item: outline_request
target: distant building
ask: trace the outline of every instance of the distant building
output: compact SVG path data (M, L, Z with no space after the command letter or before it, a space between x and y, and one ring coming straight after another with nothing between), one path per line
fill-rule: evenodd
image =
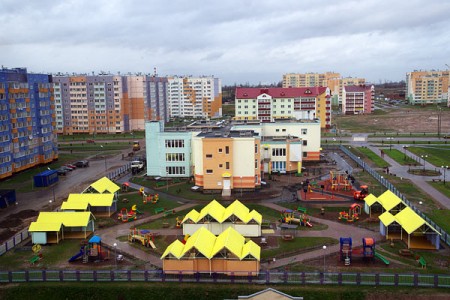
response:
M406 88L407 92L406 96L410 104L416 105L416 104L420 105L431 104L446 103L450 107L449 89L450 79L449 70L443 71L436 71L420 71L408 72L406 75Z
M339 106L337 105L342 105L342 95L343 87L349 85L365 85L365 79L363 78L341 77L340 73L327 72L325 73L289 73L283 75L283 88L294 87L326 87L330 88L332 105Z
M374 108L374 86L359 85L357 86L350 85L348 86L344 86L343 89L342 112L345 114L369 114L373 112Z
M168 111L169 117L196 118L207 118L220 117L222 114L222 93L221 80L212 76L198 77L176 77L168 77Z
M309 120L320 119L322 129L331 127L331 111L330 90L325 87L303 87L301 88L236 88L235 111L235 120L258 120L262 122L272 122L278 119L289 119L294 118L300 120Z
M58 158L57 143L57 137L54 131L55 121L55 116L54 112L55 106L51 88L52 77L46 74L29 74L25 68L17 68L11 69L1 68L0 73L0 179L40 164L48 163Z

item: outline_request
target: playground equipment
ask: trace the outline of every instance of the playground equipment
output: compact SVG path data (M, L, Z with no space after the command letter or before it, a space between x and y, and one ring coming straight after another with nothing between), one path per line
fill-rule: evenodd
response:
M120 212L118 214L118 219L122 221L123 222L129 222L137 219L136 208L134 211L133 208L135 208L135 204L129 212L126 208L122 208Z
M352 259L356 257L360 257L367 261L373 261L375 257L379 259L388 266L391 263L387 259L375 251L375 239L371 238L362 238L362 242L363 244L362 248L352 248L352 237L345 238L341 237L340 240L340 261L344 261L344 264L347 266L351 264Z
M184 244L186 244L186 243L190 236L189 234L186 234L181 242Z
M357 191L354 192L353 196L355 200L364 200L365 197L369 194L368 187L367 185L363 185L359 188L361 188L361 190Z
M143 198L143 203L146 204L149 202L152 202L150 203L154 204L158 203L159 199L159 194L153 194L147 195L143 190L142 194Z
M43 258L41 251L42 248L40 244L36 244L32 246L32 250L34 254L34 255L29 261L31 265L33 265L39 261Z
M334 191L341 190L351 190L352 186L351 182L353 177L346 172L336 171L330 171L330 176L331 190L336 190Z
M153 233L148 230L141 230L134 228L135 229L130 229L130 232L128 236L128 241L130 242L134 242L139 241L143 246L147 247L151 247L152 249L156 249L156 247L154 243L154 239L157 234Z
M74 262L80 258L82 258L83 262L84 263L100 261L104 260L109 259L109 251L104 251L104 250L101 244L101 238L98 236L93 236L86 245L82 245L79 252L70 258L68 262Z
M129 187L129 183L128 182L124 182L121 187L121 188L123 192L127 192Z
M283 210L281 214L281 221L282 223L291 224L296 224L298 225L312 227L312 224L310 223L310 219L306 212L301 214L297 214L292 210Z
M183 218L176 217L176 228L181 228L181 225Z
M339 212L339 216L338 219L342 221L353 222L359 220L359 216L361 213L361 205L355 203L351 205L348 212L345 211Z

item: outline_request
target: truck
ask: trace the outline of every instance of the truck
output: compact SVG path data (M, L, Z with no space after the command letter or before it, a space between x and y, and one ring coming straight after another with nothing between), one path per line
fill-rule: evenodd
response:
M136 174L143 170L144 166L144 162L136 160L131 162L131 168L132 174Z
M368 187L367 185L364 185L360 186L361 190L355 191L353 195L354 196L354 200L364 200L364 199L369 193Z
M133 148L132 146L133 151L138 151L140 150L140 146L139 141L134 141L133 144Z

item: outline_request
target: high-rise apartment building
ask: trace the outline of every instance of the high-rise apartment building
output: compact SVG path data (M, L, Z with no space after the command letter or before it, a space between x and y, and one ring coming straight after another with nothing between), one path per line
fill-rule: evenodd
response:
M307 120L320 119L322 129L331 127L331 109L330 92L328 88L324 87L304 87L302 88L236 88L235 111L235 120L258 120L262 122L272 122L277 119L288 119Z
M130 132L136 130L144 130L146 120L157 120L162 119L167 121L168 117L166 108L167 96L167 78L162 78L145 75L119 75L101 74L99 75L57 75L53 77L54 94L56 105L56 128L58 133L67 134L76 134L80 133L97 134Z
M449 76L449 70L443 71L436 71L417 71L406 73L406 86L407 92L406 96L409 102L414 105L416 104L423 105L428 104L447 103L450 107L449 100L449 87L450 81Z
M374 86L364 85L349 85L343 87L342 112L345 114L369 114L373 112L374 108Z
M222 93L221 80L213 77L176 77L168 77L168 111L169 117L182 117L205 118L218 117L222 115Z
M8 69L2 68L0 72L0 179L8 177L13 174L40 164L48 163L58 158L57 145L57 137L54 131L55 121L55 108L51 85L52 77L46 74L29 74L25 68Z

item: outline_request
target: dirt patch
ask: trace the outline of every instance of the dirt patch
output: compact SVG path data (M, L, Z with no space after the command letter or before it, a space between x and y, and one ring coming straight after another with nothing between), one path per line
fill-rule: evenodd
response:
M2 228L0 231L0 244L11 238L16 233L22 229L28 224L33 221L38 216L39 212L34 210L24 210L17 213L10 215L7 219L0 222L0 228Z

